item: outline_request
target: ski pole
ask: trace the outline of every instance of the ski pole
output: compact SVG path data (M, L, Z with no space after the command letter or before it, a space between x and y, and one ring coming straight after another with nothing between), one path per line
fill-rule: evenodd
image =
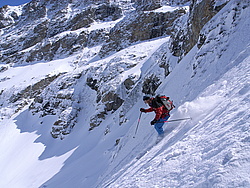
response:
M188 118L184 118L171 120L164 121L164 122L168 122L179 121L191 119L193 118L189 117Z
M142 113L142 111L139 116L137 126L135 132L135 134L133 138L135 138L135 136L137 132L140 121Z

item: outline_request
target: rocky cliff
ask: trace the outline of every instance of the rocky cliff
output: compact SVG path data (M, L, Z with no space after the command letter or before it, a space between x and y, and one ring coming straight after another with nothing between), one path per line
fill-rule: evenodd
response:
M145 0L141 1L127 0L114 1L104 0L88 0L83 1L67 0L60 1L48 0L34 0L29 3L16 7L5 6L0 9L0 22L1 36L0 47L1 51L0 58L1 65L0 69L2 73L13 67L25 66L33 64L44 63L68 58L73 68L69 71L45 75L43 79L39 79L26 87L9 90L2 88L0 94L2 108L1 113L2 118L11 116L28 106L30 113L38 115L42 125L44 116L51 115L57 117L51 125L51 133L54 138L64 138L76 124L80 112L86 114L86 124L91 130L100 125L109 113L117 112L120 125L126 121L125 112L142 94L154 95L162 80L171 73L171 70L177 62L195 46L202 47L206 38L206 34L200 32L202 28L227 2L226 0L218 2L214 0L172 1L160 1ZM156 53L149 55L144 53L134 54L130 51L125 55L121 56L119 52L128 48L132 48L144 42L155 40L164 37L170 37L170 42L162 45ZM129 70L134 68L147 59L154 67L154 71L143 72L137 75L129 74ZM82 112L88 104L96 110L94 114ZM9 107L16 109L11 113L6 111ZM105 60L106 64L100 64L98 60ZM174 5L176 8L163 9ZM8 80L6 76L1 82ZM172 56L179 57L174 60ZM85 95L92 92L91 96Z

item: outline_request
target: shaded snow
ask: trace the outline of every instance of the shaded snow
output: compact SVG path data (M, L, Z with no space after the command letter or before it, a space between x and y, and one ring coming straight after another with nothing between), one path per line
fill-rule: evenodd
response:
M43 144L34 142L38 136L36 133L24 133L20 134L20 131L16 127L13 121L8 120L4 120L1 124L0 129L0 136L1 140L0 145L1 150L0 161L1 174L0 175L0 187L37 187L56 173L60 171L63 166L63 162L71 155L74 150L70 151L63 155L57 157L53 157L49 159L42 160L38 160L39 156L41 155L45 148Z

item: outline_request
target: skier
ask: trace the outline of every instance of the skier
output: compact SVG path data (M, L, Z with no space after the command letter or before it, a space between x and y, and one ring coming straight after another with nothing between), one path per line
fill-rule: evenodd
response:
M154 111L155 113L155 118L151 121L151 125L154 125L154 127L158 133L159 137L163 137L164 135L163 127L164 123L168 120L170 116L169 114L169 110L162 104L157 101L156 98L151 97L147 96L144 96L143 99L144 102L150 106L151 107L147 109L141 108L140 107L140 111L145 113Z

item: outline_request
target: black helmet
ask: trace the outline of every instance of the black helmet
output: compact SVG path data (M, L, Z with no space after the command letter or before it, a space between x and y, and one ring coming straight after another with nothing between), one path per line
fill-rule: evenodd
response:
M143 101L150 99L150 97L148 96L143 96Z

